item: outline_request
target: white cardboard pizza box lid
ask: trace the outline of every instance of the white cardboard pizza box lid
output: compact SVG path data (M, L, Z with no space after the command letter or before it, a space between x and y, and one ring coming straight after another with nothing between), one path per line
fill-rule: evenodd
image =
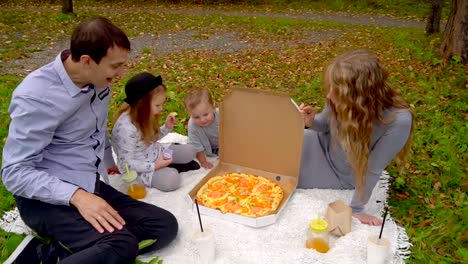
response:
M302 116L297 106L287 94L255 89L238 88L232 91L224 97L220 107L220 126L219 137L220 153L218 165L214 168L189 192L188 200L196 211L194 200L198 189L211 177L231 172L239 172L250 173L266 177L278 183L284 191L284 198L275 213L262 217L249 217L228 213L221 213L220 211L199 205L201 214L208 215L254 227L260 227L272 224L276 221L285 205L296 188L300 170L304 126Z

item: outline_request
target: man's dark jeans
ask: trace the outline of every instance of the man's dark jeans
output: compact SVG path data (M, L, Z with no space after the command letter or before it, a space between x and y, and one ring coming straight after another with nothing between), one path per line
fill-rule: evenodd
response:
M74 253L59 262L62 263L132 263L138 254L158 249L167 245L176 237L178 230L178 224L176 218L169 212L161 208L133 199L100 181L97 194L111 205L120 215L127 222L122 230L115 230L112 234L106 231L102 234L98 233L96 229L84 219L74 206L55 205L21 197L15 197L20 214L25 223L40 235L47 236L59 242ZM156 243L138 252L138 242L147 239L157 239Z

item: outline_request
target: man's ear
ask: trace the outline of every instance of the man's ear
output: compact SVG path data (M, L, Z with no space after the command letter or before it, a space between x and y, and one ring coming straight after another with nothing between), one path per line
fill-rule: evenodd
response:
M92 58L88 55L82 55L80 58L80 64L85 68L90 68L92 63L93 63L93 62Z

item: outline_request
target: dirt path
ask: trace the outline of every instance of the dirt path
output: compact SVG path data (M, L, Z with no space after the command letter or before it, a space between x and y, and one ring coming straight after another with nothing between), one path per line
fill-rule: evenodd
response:
M386 27L411 28L424 28L426 23L418 21L379 15L352 14L346 13L322 13L307 11L309 12L278 13L252 12L234 11L205 10L199 9L179 9L177 10L172 10L162 11L169 13L187 15L225 15L229 16L258 17L283 18L299 19L317 21L324 21L335 22L359 25L366 25Z
M235 52L245 49L270 49L307 43L312 43L334 39L340 36L340 32L307 32L302 40L294 42L273 43L265 45L245 40L235 32L227 32L223 31L217 32L205 39L194 37L198 32L193 30L157 35L142 35L132 38L132 59L137 59L143 50L149 50L153 53L159 55L185 50L216 50L220 52ZM359 25L366 25L384 27L415 28L424 28L423 22L379 15L361 15L342 13L293 12L289 13L283 13L231 11L214 10L197 8L193 9L130 8L124 9L94 8L80 8L75 10L80 12L88 10L103 12L118 12L122 13L139 12L175 14L186 15L217 15L249 17L286 18L319 21L327 21ZM58 52L68 47L68 36L67 38L44 50L32 53L30 58L28 58L5 62L0 67L0 74L25 74L53 60ZM39 8L33 10L40 11L60 12L59 8ZM2 7L3 12L11 10L24 10L26 9Z

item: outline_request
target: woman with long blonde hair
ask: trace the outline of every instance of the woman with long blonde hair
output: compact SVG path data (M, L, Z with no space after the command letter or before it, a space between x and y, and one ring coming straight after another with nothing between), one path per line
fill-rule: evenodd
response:
M298 188L356 189L350 204L353 211L353 216L357 218L363 223L373 225L382 224L380 219L365 213L365 205L369 200L372 192L386 166L395 158L397 165L401 166L409 154L409 146L413 125L413 115L408 105L400 95L390 87L387 81L388 74L381 65L375 54L365 50L354 50L339 56L327 67L324 78L324 83L327 93L327 103L322 112L317 114L313 107L301 105L305 126L309 129L305 129L301 171Z

